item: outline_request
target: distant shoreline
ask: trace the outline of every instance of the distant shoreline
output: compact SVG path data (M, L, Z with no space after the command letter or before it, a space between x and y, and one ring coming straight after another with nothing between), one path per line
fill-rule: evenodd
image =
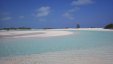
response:
M46 28L38 29L31 28L27 29L11 29L7 30L5 29L1 29L0 31L22 31L26 30L24 31L35 30L100 30L104 31L105 30L106 31L111 30L109 31L113 31L113 29L109 29L101 28Z
M0 38L19 38L23 37L21 38L28 37L46 37L59 36L63 36L73 34L73 32L66 31L62 31L50 30L42 30L40 31L34 30L30 31L4 31L0 32Z
M109 29L97 28L80 28L76 29L70 28L68 29L45 29L47 30L42 29L38 30L39 29L24 30L15 30L3 31L5 30L1 31L0 32L0 38L14 38L27 37L48 37L57 36L61 36L73 34L73 32L69 32L68 30L78 30L76 31L80 30L84 30L97 31L113 31L113 30Z
M53 29L56 30L85 30L98 31L113 31L113 29L109 29L99 28L70 28L68 29Z

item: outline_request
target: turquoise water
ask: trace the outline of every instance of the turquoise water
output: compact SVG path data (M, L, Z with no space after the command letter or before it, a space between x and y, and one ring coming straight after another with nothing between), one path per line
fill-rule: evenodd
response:
M91 31L85 30L87 31L83 30L77 31L72 30L71 32L74 32L74 34L65 36L50 37L46 38L8 38L0 39L0 57L5 57L12 56L23 55L38 54L48 52L60 51L69 50L80 50L93 49L97 48L97 49L105 47L103 48L109 48L109 47L113 48L113 32L107 31Z

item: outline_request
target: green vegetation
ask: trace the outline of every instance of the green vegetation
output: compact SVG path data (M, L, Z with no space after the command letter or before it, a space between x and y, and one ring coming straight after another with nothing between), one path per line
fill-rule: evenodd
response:
M106 29L113 29L113 24L109 24L104 27Z
M48 27L42 29L56 29L54 28L48 28L50 27L46 28Z
M76 28L80 28L80 25L78 23Z
M0 29L1 30L28 30L32 28L21 27L17 27L19 28L4 28Z

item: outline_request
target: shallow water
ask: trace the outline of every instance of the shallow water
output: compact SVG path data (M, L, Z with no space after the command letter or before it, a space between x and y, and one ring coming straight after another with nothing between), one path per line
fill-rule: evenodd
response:
M15 56L26 55L37 54L49 52L61 51L72 50L91 50L95 49L99 50L99 49L101 50L96 52L99 53L97 52L102 53L100 52L104 53L105 51L112 52L113 52L112 50L113 48L113 32L107 31L95 31L81 30L77 31L73 30L70 32L74 32L75 33L71 35L61 36L52 37L40 38L8 38L0 39L0 55L1 59L3 57Z

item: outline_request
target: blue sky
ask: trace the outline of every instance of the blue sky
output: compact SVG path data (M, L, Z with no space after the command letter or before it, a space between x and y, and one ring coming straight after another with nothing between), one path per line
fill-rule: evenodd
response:
M106 24L113 23L113 0L0 0L0 28L13 27L20 27L25 26L23 27L40 28L44 28L46 27L51 28L49 27L57 28L72 27L76 27L76 24L80 24L81 27L102 27L106 25Z

